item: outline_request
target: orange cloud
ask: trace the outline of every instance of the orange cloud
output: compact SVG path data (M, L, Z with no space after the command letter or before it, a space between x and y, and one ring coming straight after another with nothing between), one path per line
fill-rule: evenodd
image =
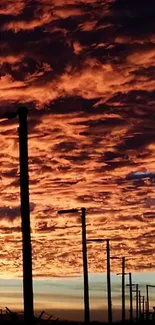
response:
M146 11L141 8L139 14L147 31L141 32L137 9L128 2L125 12L122 1L106 1L102 4L94 0L88 1L59 0L51 2L41 0L34 5L27 8L24 1L9 2L3 1L0 5L0 12L3 16L0 25L2 35L0 61L1 70L0 81L0 113L16 109L17 105L25 104L30 108L29 121L29 156L31 217L33 252L33 268L34 276L75 276L82 272L81 237L81 224L80 216L57 216L57 210L61 208L87 207L87 233L89 237L111 238L111 255L127 256L127 270L153 270L154 266L152 241L154 225L153 219L147 219L154 214L154 179L127 180L126 177L130 172L143 170L154 171L155 167L154 142L154 55L152 30L146 19L155 9L153 3L147 10L147 17L142 14ZM0 132L1 152L0 156L1 174L0 190L1 194L0 219L1 232L0 237L1 253L1 276L21 276L22 270L19 200L18 121L0 121ZM105 245L88 244L89 272L105 272ZM121 267L119 261L112 262L112 270L119 271Z

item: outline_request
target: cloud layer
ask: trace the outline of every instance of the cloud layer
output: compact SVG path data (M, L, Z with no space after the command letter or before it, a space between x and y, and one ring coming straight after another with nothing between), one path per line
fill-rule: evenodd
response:
M0 6L1 49L0 54L0 112L15 110L17 106L25 104L29 106L29 155L31 218L33 249L33 267L35 276L61 276L76 275L82 272L81 243L81 222L80 215L66 216L58 216L57 211L62 208L87 207L87 237L111 238L111 254L118 256L127 255L127 267L129 271L154 270L154 216L155 200L154 179L125 179L128 174L134 172L155 172L154 116L155 93L154 80L155 70L154 1L150 1L149 5L144 1L104 0L106 1L84 0L80 1L70 0L9 1L2 0ZM0 257L1 275L8 275L20 276L22 271L19 188L18 143L18 121L1 121L0 126L1 151L0 156L1 175L0 190L1 194L0 221L1 234L0 239L1 253ZM88 247L89 265L90 272L105 272L105 244L90 243ZM119 260L112 260L113 272L120 270L121 264Z

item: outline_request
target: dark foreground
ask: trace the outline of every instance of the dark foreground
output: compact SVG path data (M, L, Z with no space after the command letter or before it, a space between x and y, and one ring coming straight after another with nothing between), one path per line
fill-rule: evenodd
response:
M63 325L67 323L67 324L72 325L81 325L85 323L83 322L78 322L74 321L62 320L58 318L55 318L54 316L42 311L38 316L34 318L33 324L36 325ZM7 325L31 325L23 321L24 320L23 313L12 312L8 307L5 307L7 311L0 310L0 325L6 324ZM135 325L133 324L145 325L149 324L151 325L155 324L155 313L153 312L148 313L150 314L143 314L139 315L139 317L138 322L136 319L132 322L128 320L124 322L114 322L110 325L114 324L115 325ZM107 324L105 325L109 324L105 322L93 321L88 324L96 325L103 324Z
M67 324L72 325L81 325L85 323L81 322L73 322L71 321L51 320L35 319L33 324L36 325L53 325L63 325ZM140 325L155 324L155 320L144 320L140 321L139 319L139 322L133 321L134 322L127 321L123 323L124 322L114 322L111 324L116 325L131 325L138 324ZM2 324L2 325L6 324L7 325L30 325L23 322L25 321L17 319L12 319L4 318L0 320L0 325ZM103 325L103 324L107 325L109 323L105 323L97 321L93 321L88 324L97 325Z

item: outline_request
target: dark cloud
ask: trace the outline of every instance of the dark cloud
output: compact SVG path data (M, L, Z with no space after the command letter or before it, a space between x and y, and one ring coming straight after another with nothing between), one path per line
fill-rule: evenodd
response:
M151 143L155 141L155 132L150 132L149 130L149 134L148 132L146 136L146 133L136 134L132 136L134 137L129 136L128 138L123 141L123 143L118 146L117 149L118 150L122 151L123 150L135 150L135 149L139 150L141 148L145 147L146 145Z
M11 232L14 233L20 233L21 231L21 227L19 226L15 227L1 227L1 232L2 232L6 234L10 234Z
M69 141L65 141L61 142L55 146L55 150L57 150L61 152L69 152L75 150L77 148L77 144L76 142L72 142L68 140Z
M20 208L18 207L11 208L9 207L1 207L0 212L0 217L1 219L8 218L10 221L15 219L16 218L20 216Z
M10 221L12 221L17 218L20 217L21 213L20 212L20 207L16 206L17 207L9 207L5 206L7 207L1 207L0 210L0 217L1 219L5 219L5 218L9 220ZM33 211L35 207L35 204L32 204L31 202L30 207L31 211Z

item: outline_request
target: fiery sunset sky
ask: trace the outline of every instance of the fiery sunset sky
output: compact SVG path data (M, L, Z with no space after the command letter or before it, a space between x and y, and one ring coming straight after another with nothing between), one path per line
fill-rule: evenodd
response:
M20 105L26 105L30 109L29 118L29 162L31 218L33 253L33 272L35 277L66 277L82 274L81 243L81 226L80 215L64 215L58 216L57 211L63 208L74 208L87 207L87 234L89 238L111 238L111 255L127 256L127 271L154 271L155 249L154 240L155 183L153 179L126 180L126 176L131 172L144 171L155 172L155 20L155 1L134 0L0 0L0 112L13 111ZM1 201L0 206L0 276L10 278L20 277L22 272L20 206L19 197L18 132L18 121L0 121L0 141L1 145L0 160L1 171L0 182ZM105 272L105 244L88 244L89 273ZM112 260L112 272L119 272L121 264L119 260Z

